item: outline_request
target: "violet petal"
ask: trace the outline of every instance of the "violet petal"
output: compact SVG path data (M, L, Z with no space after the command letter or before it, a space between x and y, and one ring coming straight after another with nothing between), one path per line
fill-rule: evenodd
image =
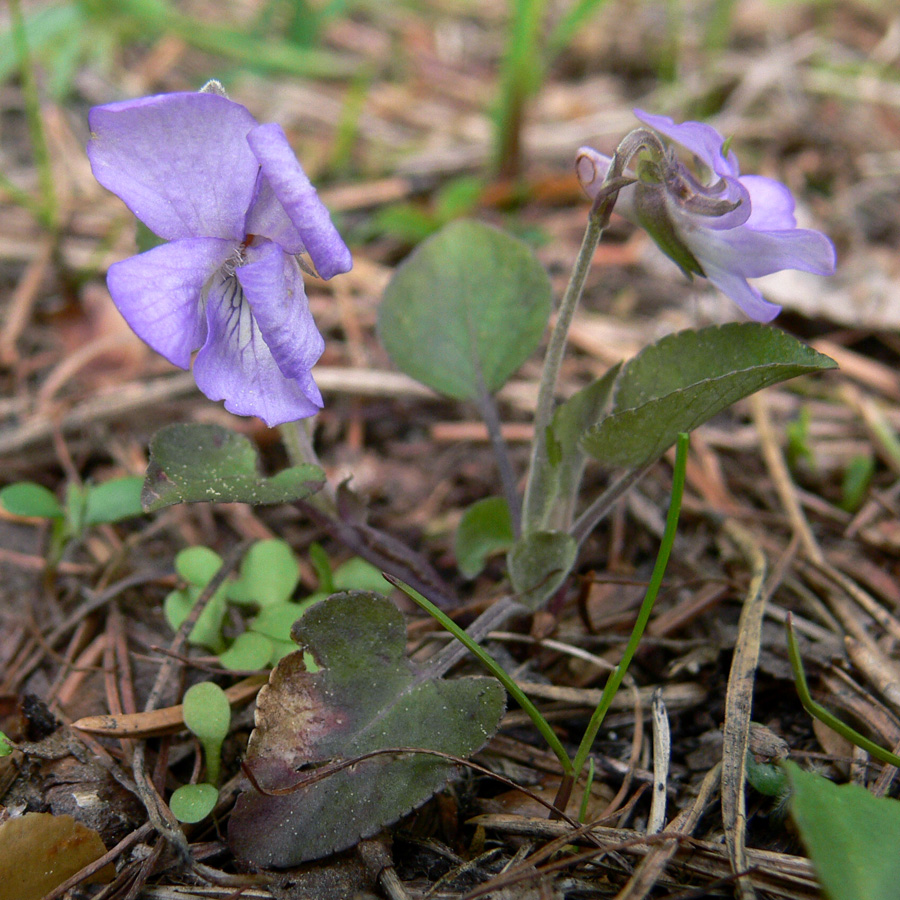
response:
M774 179L755 175L741 176L740 181L750 193L751 214L746 223L747 227L759 231L781 231L795 229L796 221L794 214L795 202L789 188Z
M192 351L201 346L206 336L206 323L202 313L201 295L205 284L230 256L234 248L233 242L212 238L191 238L162 245L136 256L114 264L109 269L107 282L113 301L133 331L152 348L175 365L185 369L189 368Z
M706 275L710 282L739 305L750 318L759 322L768 322L774 319L781 311L781 307L764 299L759 291L747 282L745 278L711 264L704 263Z
M708 264L725 269L742 278L761 277L785 269L799 269L821 275L832 275L835 268L835 252L832 242L823 234L814 230L798 229L779 231L757 231L744 227L728 232L696 232L683 234L685 242L706 270Z
M305 292L302 275L295 260L283 252L279 246L269 241L263 241L259 246L253 245L245 251L246 262L235 270L258 327L282 374L288 378L297 378L309 371L324 351L324 342L315 325Z
M224 400L226 409L237 415L259 416L271 427L315 414L322 406L317 396L311 397L309 376L297 380L286 378L281 372L267 345L253 316L249 302L243 296L240 284L234 276L217 276L210 289L207 301L208 337L194 362L194 373L199 389L213 401Z
M303 254L306 250L300 234L291 221L281 203L275 195L271 185L260 170L257 193L246 218L244 231L248 235L256 235L275 242L288 254Z
M352 268L352 259L350 253L333 224L329 214L295 156L280 125L266 124L253 129L248 135L247 140L276 196L299 233L307 252L321 277L328 279Z
M212 237L242 241L244 218L255 189L258 165L246 142L246 135L257 123L245 107L218 95L192 92L157 95L93 108L88 116L92 135L87 151L96 180L121 198L137 217L162 239L173 240L190 237Z

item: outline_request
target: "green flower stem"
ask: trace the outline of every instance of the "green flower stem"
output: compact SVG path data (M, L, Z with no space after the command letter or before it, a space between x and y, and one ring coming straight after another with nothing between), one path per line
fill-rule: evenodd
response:
M841 736L882 762L900 768L900 757L880 747L841 721L824 707L813 700L810 693L793 627L792 621L789 614L786 624L789 658L799 698L804 709L813 717Z
M278 426L279 433L292 466L300 466L306 464L310 464L322 469L321 463L314 447L311 435L310 420L306 419L301 419ZM324 512L332 513L336 512L336 499L333 487L326 481L321 491L312 497L309 502L321 506Z
M596 736L614 697L622 682L648 623L664 575L675 538L684 489L689 439L687 434L682 433L678 437L673 475L672 494L664 532L656 561L647 590L631 635L621 660L609 678L577 752L573 766L576 779L584 766Z
M564 747L550 725L535 706L503 668L456 623L441 610L421 594L399 580L386 574L387 579L436 620L473 654L490 673L499 680L510 695L530 717L535 726L559 760L565 774L570 777L573 772L572 763Z
M24 21L19 0L10 0L10 11L12 23L12 37L19 63L25 109L34 159L38 173L41 201L37 214L42 226L54 233L58 230L58 207L50 158L43 123L38 89L28 45Z
M534 423L534 433L530 465L523 506L523 530L526 535L541 528L547 489L546 478L548 463L547 430L550 426L555 407L554 396L568 333L575 311L582 295L586 277L609 214L604 215L598 210L591 213L569 283L559 309L546 354L540 384Z

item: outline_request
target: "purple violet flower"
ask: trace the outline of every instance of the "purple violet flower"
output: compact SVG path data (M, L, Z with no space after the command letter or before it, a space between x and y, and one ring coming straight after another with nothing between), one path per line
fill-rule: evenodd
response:
M96 180L123 200L139 220L166 243L109 267L107 283L115 304L136 334L175 365L188 370L195 349L194 373L199 389L212 400L223 400L231 413L259 416L270 426L313 415L322 407L322 397L310 371L325 348L309 309L301 269L327 279L351 269L351 256L277 123L260 125L245 107L216 93L169 93L95 107L88 116L92 134L87 150Z
M620 190L614 211L646 229L660 248L678 264L689 277L693 274L704 276L737 303L751 319L767 323L777 315L781 307L766 300L746 279L764 276L785 269L799 269L822 275L834 274L836 253L830 240L821 232L796 228L793 197L787 187L768 177L740 174L736 156L719 133L707 124L692 122L676 125L671 118L634 110L638 119L673 143L692 153L698 166L696 174L679 161L671 145L661 152L646 151L639 155L636 181ZM581 184L590 197L597 198L611 160L591 148L580 148L576 165Z

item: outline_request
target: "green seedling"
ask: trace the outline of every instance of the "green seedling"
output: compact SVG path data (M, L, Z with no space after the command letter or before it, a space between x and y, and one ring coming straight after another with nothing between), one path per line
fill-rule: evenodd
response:
M333 570L324 550L318 544L311 547L311 561L319 577L320 589L299 602L291 600L300 579L299 563L292 549L284 541L273 539L255 542L248 550L241 563L238 577L227 579L209 601L187 637L191 645L205 648L218 655L221 666L233 670L258 670L277 663L282 657L296 648L290 638L291 626L310 608L337 590L366 590L387 593L391 587L374 566L355 556ZM200 546L183 549L175 558L175 570L187 585L171 592L164 601L164 614L172 629L178 629L223 563L222 557L209 548ZM222 631L230 603L259 611L248 623L246 630L229 643Z
M13 752L14 748L12 743L6 734L0 731L0 757L8 756Z
M115 522L143 515L140 498L143 481L142 477L122 477L96 485L88 484L83 486L73 483L67 484L65 500L62 504L49 489L33 482L17 482L0 489L0 504L9 513L25 517L48 519L51 524L51 530L49 558L53 564L58 562L69 543L82 538L88 528L95 525Z
M174 816L180 821L187 824L192 824L202 821L212 812L218 800L218 790L212 785L207 783L183 785L174 791L169 800L169 806Z
M212 682L203 682L189 688L184 697L183 704L183 713L185 725L199 740L203 749L206 762L207 782L214 785L219 781L221 747L229 729L231 718L230 704L223 690Z
M786 425L785 434L787 440L786 451L786 456L789 466L796 471L800 466L805 466L811 469L815 469L815 458L810 445L810 433L811 413L807 407L803 407L797 418Z
M178 820L189 824L201 821L211 813L218 799L218 783L221 765L221 748L230 726L231 712L227 697L219 686L211 682L203 682L188 689L183 700L183 714L185 725L199 739L205 759L207 779L206 783L184 785L173 792L169 800L170 809Z
M844 472L841 494L840 507L850 513L854 513L860 508L866 497L875 471L875 458L865 453L851 458Z

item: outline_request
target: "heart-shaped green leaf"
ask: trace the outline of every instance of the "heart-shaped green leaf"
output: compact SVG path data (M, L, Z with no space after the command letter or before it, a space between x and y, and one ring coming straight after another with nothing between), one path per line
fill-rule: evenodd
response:
M551 306L551 287L548 276L527 244L495 228L473 221L456 221L420 245L396 271L384 294L379 314L379 335L392 359L402 371L440 393L454 398L476 400L498 390L535 349L545 329Z
M831 900L896 900L900 883L900 802L891 798L875 797L859 784L837 785L820 776L805 771L787 761L785 767L791 787L790 810L823 888Z
M497 681L486 676L434 681L418 670L406 657L406 628L400 611L387 599L367 592L338 593L309 610L294 626L293 637L320 668L313 674L304 665L302 652L294 652L280 661L258 698L255 727L243 764L263 790L288 789L299 784L316 767L331 762L356 759L374 750L393 748L431 749L463 757L478 750L497 727L505 706L505 693ZM230 819L229 840L235 853L259 866L288 867L348 848L423 803L444 783L454 767L448 761L423 753L393 753L367 757L282 795L272 796L249 789L240 796Z
M582 437L582 447L590 455L610 466L637 467L654 460L673 444L679 432L689 432L736 401L766 387L799 375L836 367L834 361L777 329L753 323L732 323L727 325L673 334L648 347L623 367L617 383L614 409L611 415Z
M534 533L523 538L515 544L508 555L509 575L520 602L531 610L536 610L555 593L568 575L576 560L578 549L576 541L566 532L547 531Z
M256 505L290 502L307 497L319 490L324 483L324 473L316 466L304 465L288 468L269 478L260 475L256 449L246 437L215 425L179 424L167 427L156 433L150 444L150 461L141 499L145 511L155 511L178 503L207 501L218 502L243 502Z

